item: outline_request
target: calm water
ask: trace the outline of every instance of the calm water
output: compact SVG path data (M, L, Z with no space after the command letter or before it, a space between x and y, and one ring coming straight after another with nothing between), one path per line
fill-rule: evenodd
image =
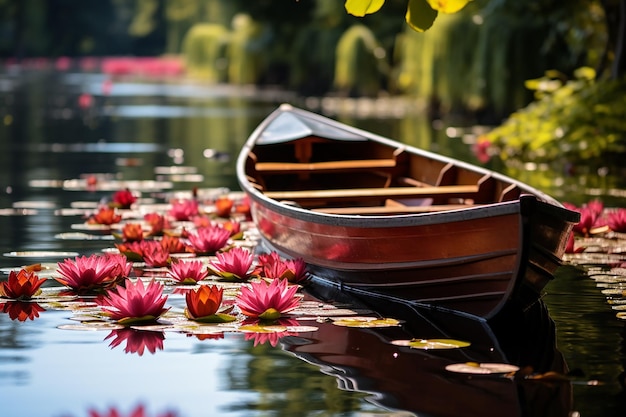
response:
M341 328L322 321L317 331L284 338L279 345L257 344L239 334L226 334L222 339L206 340L175 332L157 333L156 352L127 353L129 344L112 347L108 331L70 331L57 328L70 322L71 312L49 309L32 321L11 320L8 314L0 314L0 417L86 416L92 408L102 413L114 406L127 415L138 405L146 406L147 415L161 415L170 410L181 416L408 416L515 415L564 416L577 412L584 416L620 416L626 414L623 380L625 361L624 323L618 320L594 282L579 273L565 272L547 288L545 302L550 318L541 307L531 317L487 326L398 309L397 314L408 320L403 328L373 330ZM165 193L222 187L237 190L233 164L240 146L257 124L283 100L296 100L287 94L221 86L195 85L181 81L161 83L111 82L102 75L21 73L4 75L0 80L0 231L0 253L57 250L90 254L111 246L111 242L62 239L82 218L69 210L107 197L112 190L93 192L73 189L71 181L92 174L109 180L165 182L161 189L150 183L141 183L144 198L158 201ZM359 106L368 112L369 118L343 117L346 122L440 152L471 160L471 155L462 135L432 135L430 124L417 117L375 119L366 103ZM448 362L465 361L509 361L541 370L564 370L564 362L573 375L570 381L518 382L506 378L456 377L441 370ZM472 348L465 351L423 351L392 346L391 339L444 337L472 340ZM562 199L581 202L605 189L599 185L579 187L577 180L552 177L540 181L543 188ZM56 262L62 259L1 256L0 267L5 269L35 262ZM297 101L330 110L333 102ZM587 385L589 380L598 380L600 385Z

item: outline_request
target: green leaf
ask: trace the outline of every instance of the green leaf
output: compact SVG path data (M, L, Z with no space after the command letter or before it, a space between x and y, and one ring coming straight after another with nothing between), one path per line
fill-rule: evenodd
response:
M345 8L348 13L355 16L359 17L363 17L367 14L371 14L377 12L383 5L385 0L346 0L345 4Z
M455 13L459 11L465 7L470 0L427 0L431 7L435 10L444 13Z
M411 348L418 349L426 350L441 349L455 349L462 348L470 346L469 342L451 339L414 339L410 340L395 340L390 343L400 346L407 346Z
M196 318L192 318L191 320L202 323L226 323L231 322L236 320L236 317L228 314L216 313L217 314Z
M423 32L430 28L434 22L438 14L437 11L430 7L426 0L409 0L406 16L406 22L412 29L419 32Z

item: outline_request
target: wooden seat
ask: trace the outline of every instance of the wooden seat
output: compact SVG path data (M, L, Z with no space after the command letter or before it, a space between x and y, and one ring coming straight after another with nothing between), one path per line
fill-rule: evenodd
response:
M393 159L367 159L365 160L350 160L336 161L314 162L305 163L289 162L256 162L255 167L256 171L261 173L268 174L299 173L308 172L336 172L356 170L382 169L387 168L394 168L397 162Z
M319 201L366 200L378 200L382 198L396 198L417 197L422 198L443 196L448 197L470 198L478 192L479 188L477 185L451 185L437 187L433 186L429 187L399 187L377 188L338 189L322 190L288 191L266 191L265 196L278 200L290 200L298 202L315 201Z

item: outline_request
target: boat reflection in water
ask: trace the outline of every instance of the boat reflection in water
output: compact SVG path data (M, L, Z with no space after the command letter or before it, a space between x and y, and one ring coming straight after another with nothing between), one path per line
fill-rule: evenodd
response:
M505 311L491 322L462 315L434 310L421 310L409 304L375 299L375 305L368 306L387 317L393 317L404 321L401 326L378 328L341 327L326 321L319 324L319 330L310 334L302 333L281 339L283 348L305 361L320 367L321 371L337 378L340 389L370 393L370 401L386 409L407 411L420 416L484 416L570 416L572 400L571 382L563 376L567 371L565 362L556 348L555 328L544 303L538 302L526 311ZM517 373L481 375L456 373L446 370L447 365L466 362L515 364L521 368ZM455 349L430 349L426 350L394 345L391 341L409 339L452 339L470 342L471 346ZM535 376L545 374L553 376L540 379Z

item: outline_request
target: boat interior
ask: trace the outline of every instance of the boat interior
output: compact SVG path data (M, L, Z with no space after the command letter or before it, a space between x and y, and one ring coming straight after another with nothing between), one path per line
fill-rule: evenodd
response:
M521 191L517 184L494 178L491 174L471 169L408 151L402 146L395 147L371 140L336 140L313 136L296 140L255 146L249 153L246 165L246 173L251 184L270 198L316 211L333 214L379 215L441 211L470 207L476 205L515 200L519 198Z

